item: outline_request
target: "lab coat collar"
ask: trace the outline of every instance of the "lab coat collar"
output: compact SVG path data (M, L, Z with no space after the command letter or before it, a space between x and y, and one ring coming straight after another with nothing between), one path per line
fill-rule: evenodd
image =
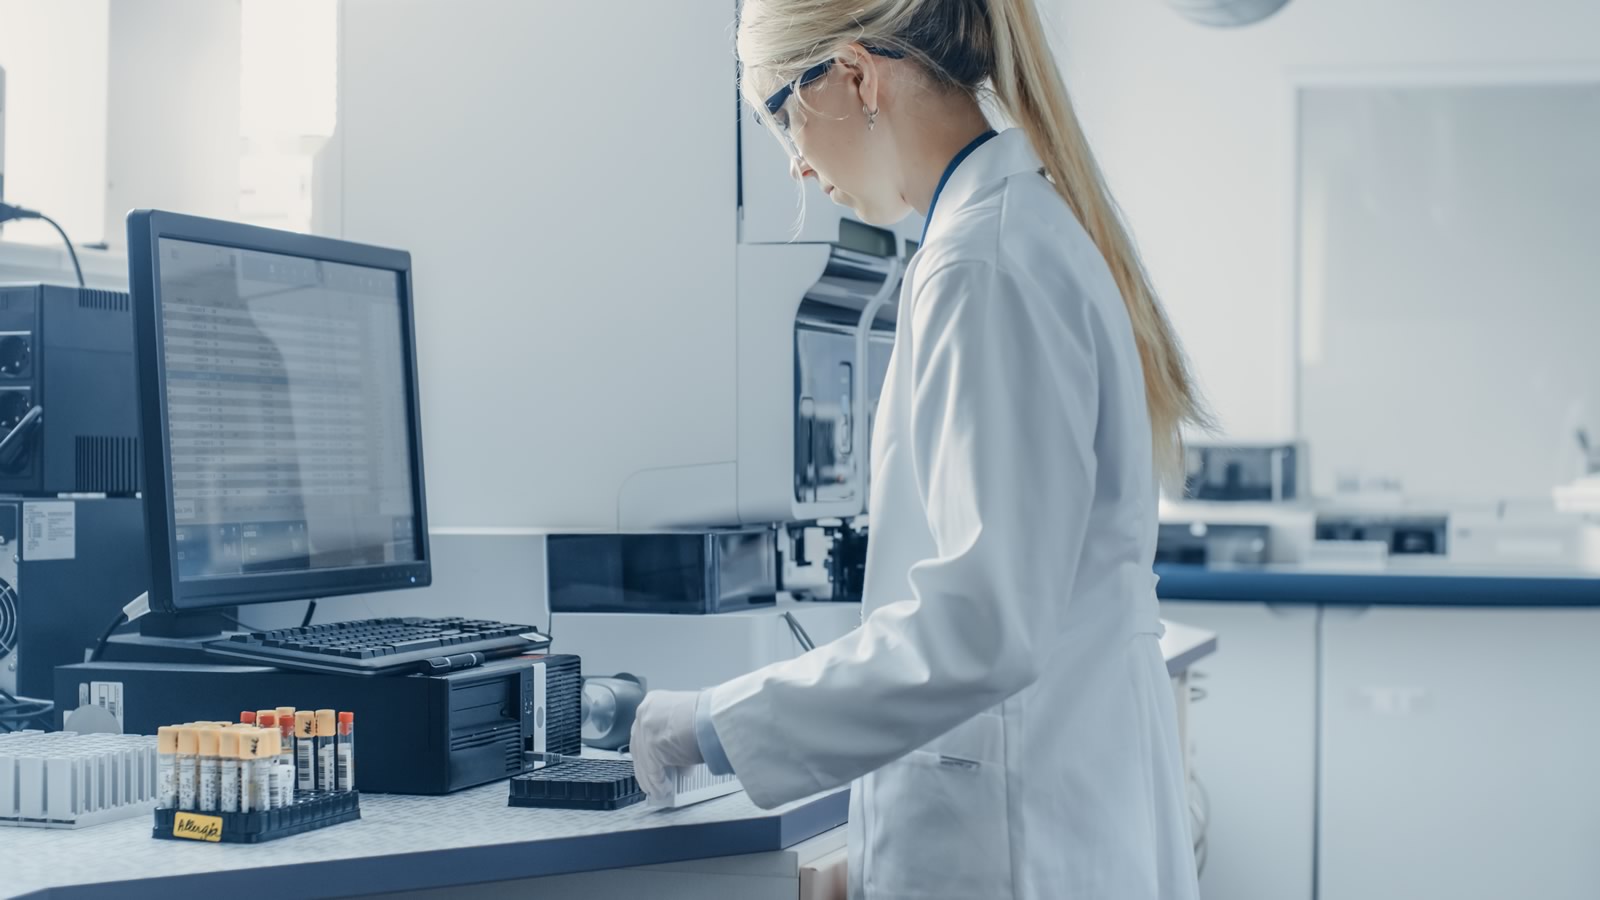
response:
M1040 170L1042 166L1025 131L1019 128L1011 128L1002 131L973 150L950 175L939 194L926 230L926 239L930 240L938 235L957 210L963 207L983 188L1016 174Z

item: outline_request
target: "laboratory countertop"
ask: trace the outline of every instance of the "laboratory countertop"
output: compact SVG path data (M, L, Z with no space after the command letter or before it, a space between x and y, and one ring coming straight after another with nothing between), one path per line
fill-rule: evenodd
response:
M1215 568L1187 565L1157 565L1158 595L1164 601L1208 601L1307 604L1467 607L1600 607L1600 574L1573 570L1500 569L1400 560L1381 568L1325 567L1303 565Z
M1216 633L1163 619L1166 630L1160 641L1161 647L1170 676L1175 677L1187 670L1194 662L1216 651L1218 642Z
M295 897L332 897L435 888L782 850L843 824L847 819L848 791L820 795L769 811L759 810L741 793L678 810L652 810L640 805L608 813L507 807L508 785L503 781L445 796L362 795L362 820L258 845L209 844L154 840L150 814L85 829L61 830L0 827L0 897L45 900L93 900L139 896L281 897L289 884ZM1215 633L1168 621L1160 644L1171 675L1177 675L1218 647Z
M770 812L757 809L742 792L678 810L652 810L641 805L604 812L507 807L508 785L503 781L445 796L362 795L360 820L257 845L195 843L153 839L151 814L85 829L59 830L0 827L0 897L83 900L153 896L334 897L434 888L781 850L843 824L847 817L847 790L806 799Z

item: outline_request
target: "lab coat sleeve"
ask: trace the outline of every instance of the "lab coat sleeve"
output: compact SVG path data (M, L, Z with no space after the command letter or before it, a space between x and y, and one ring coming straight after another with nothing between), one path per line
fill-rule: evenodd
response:
M765 809L845 784L923 745L1031 684L1072 591L1093 494L1098 390L1090 311L1080 298L1066 297L1030 304L1012 280L986 262L954 262L926 277L912 301L909 346L914 374L909 455L937 554L912 566L901 598L868 598L880 604L852 633L801 656L766 667L711 689L711 716L721 746L752 801Z

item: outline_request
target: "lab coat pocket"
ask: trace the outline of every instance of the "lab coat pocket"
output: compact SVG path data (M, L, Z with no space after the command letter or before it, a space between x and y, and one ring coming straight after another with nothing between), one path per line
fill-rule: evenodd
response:
M870 849L864 875L868 898L962 898L1010 896L1011 868L1002 719L984 713L944 737L880 769L870 777L871 833L867 838Z

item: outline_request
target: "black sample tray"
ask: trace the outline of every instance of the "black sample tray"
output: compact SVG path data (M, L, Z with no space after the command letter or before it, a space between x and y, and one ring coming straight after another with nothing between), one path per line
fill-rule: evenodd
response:
M513 777L510 781L508 806L592 810L615 810L641 802L646 798L636 779L632 760L592 759L567 759L547 768Z
M153 838L171 840L212 841L205 833L205 828L216 827L215 842L232 843L259 843L360 819L359 791L337 791L310 795L288 807L247 813L206 813L163 808L154 810ZM189 813L201 819L200 831L193 836L174 834L178 816Z

